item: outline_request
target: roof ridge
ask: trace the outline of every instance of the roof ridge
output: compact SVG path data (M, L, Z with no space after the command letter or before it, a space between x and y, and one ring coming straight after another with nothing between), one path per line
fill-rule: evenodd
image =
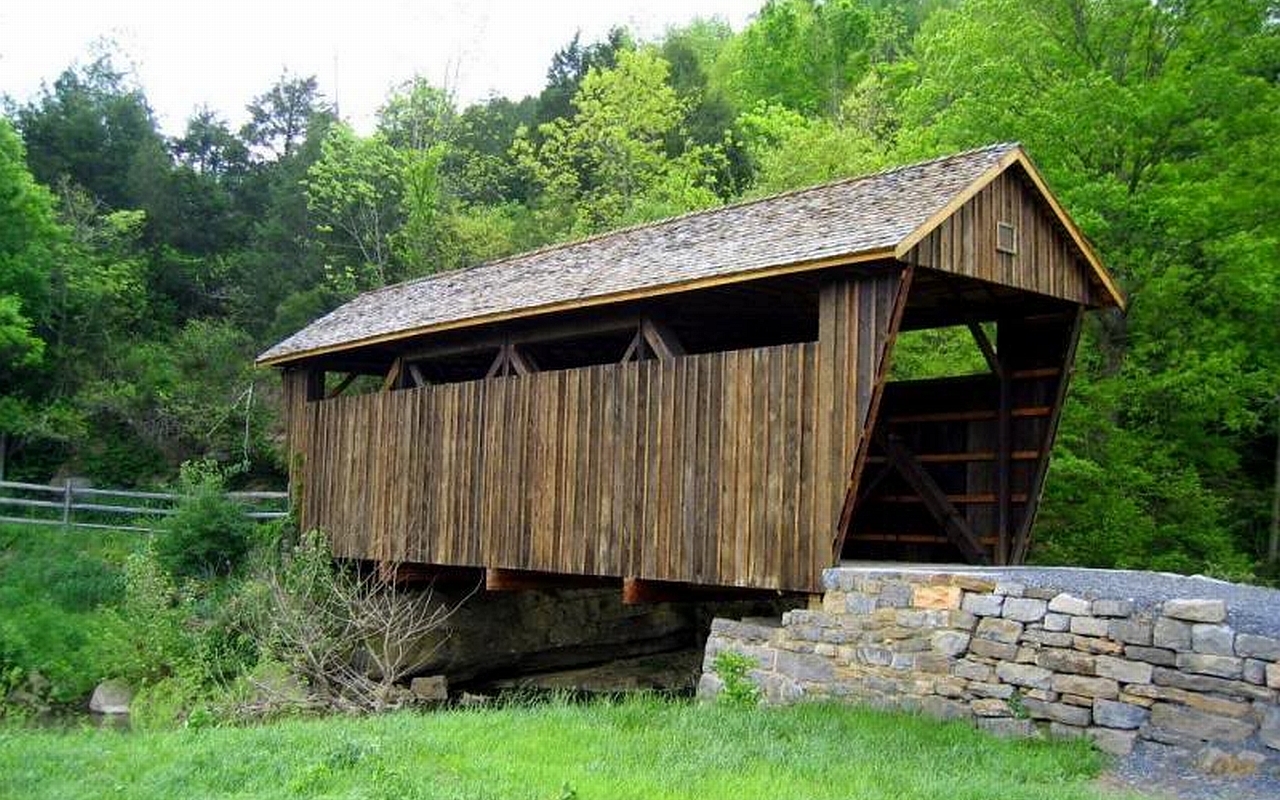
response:
M740 199L731 202L613 229L572 239L549 243L533 249L520 251L502 257L461 268L441 270L371 290L367 294L381 293L385 290L423 283L458 275L488 267L496 267L517 259L523 259L643 230L660 227L706 214L745 207L871 180L895 173L925 167L937 163L965 158L987 151L1010 150L1021 147L1021 142L1009 140L976 147L968 150L882 169L878 171L836 179L820 184L799 187L760 197Z

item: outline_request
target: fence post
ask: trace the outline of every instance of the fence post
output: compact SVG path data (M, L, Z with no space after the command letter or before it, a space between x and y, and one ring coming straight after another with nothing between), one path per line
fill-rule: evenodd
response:
M63 524L64 530L69 530L70 526L70 522L72 501L72 481L65 479L64 484L63 513Z

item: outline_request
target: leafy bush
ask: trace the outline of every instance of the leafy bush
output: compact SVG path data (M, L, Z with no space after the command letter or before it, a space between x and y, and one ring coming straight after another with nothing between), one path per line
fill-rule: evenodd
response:
M713 662L713 670L722 682L722 688L716 700L723 704L733 706L756 706L760 700L760 691L757 685L750 680L749 673L758 666L755 659L737 652L726 650L717 654Z
M241 564L253 545L254 522L245 516L244 509L225 496L225 476L215 463L207 461L185 463L182 467L180 485L184 497L175 513L166 519L157 539L156 554L161 564L175 577L205 578L232 574Z

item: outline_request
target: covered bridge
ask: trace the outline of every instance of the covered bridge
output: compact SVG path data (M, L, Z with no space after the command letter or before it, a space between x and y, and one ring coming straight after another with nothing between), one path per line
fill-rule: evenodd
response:
M684 585L815 591L823 569L844 557L1014 563L1024 559L1084 310L1123 304L1117 288L1018 144L1001 144L881 173L682 216L365 293L271 348L259 360L283 370L293 485L303 527L326 530L339 557L486 574L490 587L620 580L629 598L656 597ZM890 362L900 332L942 326L967 327L988 368L979 374L910 381L890 381Z

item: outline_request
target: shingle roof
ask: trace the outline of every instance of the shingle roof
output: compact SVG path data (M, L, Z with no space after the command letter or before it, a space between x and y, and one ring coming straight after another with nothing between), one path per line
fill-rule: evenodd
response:
M341 349L489 319L530 315L588 301L626 296L637 291L670 287L783 266L891 250L1012 153L1022 151L1016 143L1004 143L866 176L699 212L550 247L463 270L440 273L362 294L262 353L259 363L281 363L321 351Z

